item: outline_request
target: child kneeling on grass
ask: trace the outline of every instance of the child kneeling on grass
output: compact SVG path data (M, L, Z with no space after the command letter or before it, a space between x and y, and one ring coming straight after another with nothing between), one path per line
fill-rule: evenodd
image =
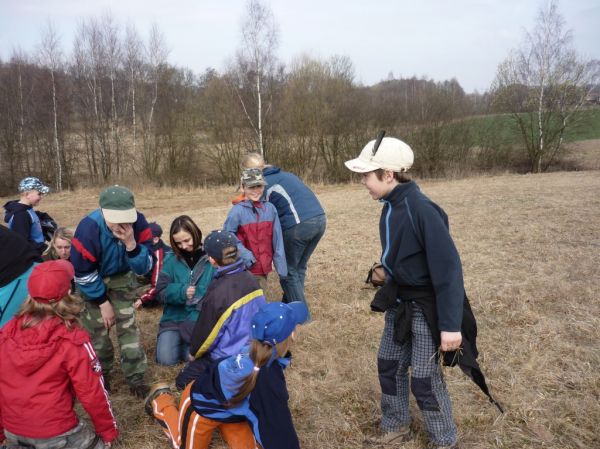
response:
M146 402L146 411L160 423L174 447L185 449L208 449L215 428L219 428L222 436L231 449L255 449L258 443L263 449L299 449L299 444L288 405L288 393L283 371L290 362L289 349L295 338L295 327L308 319L308 309L303 302L288 303L274 302L263 305L252 319L252 339L250 345L244 348L241 353L214 363L200 376L185 388L178 408L167 384L155 384Z
M74 276L73 266L67 260L57 260L39 264L34 268L28 281L29 295L17 316L7 323L0 333L0 441L6 437L8 447L80 449L98 449L109 447L119 434L103 380L101 367L88 335L80 326L78 316L83 306L80 300L70 295L71 283ZM95 428L95 432L83 421L79 419L73 407L76 397L90 416Z

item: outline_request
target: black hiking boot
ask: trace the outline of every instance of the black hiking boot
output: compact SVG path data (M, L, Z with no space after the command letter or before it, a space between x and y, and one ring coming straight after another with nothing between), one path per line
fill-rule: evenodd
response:
M141 374L136 374L127 379L127 381L131 394L140 399L144 399L148 395L150 388L144 379L144 376Z

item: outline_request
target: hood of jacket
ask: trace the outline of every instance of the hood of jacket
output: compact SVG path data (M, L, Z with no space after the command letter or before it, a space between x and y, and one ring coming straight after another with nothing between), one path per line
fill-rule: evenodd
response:
M42 367L54 355L61 340L65 338L81 345L85 340L85 331L76 326L69 330L61 319L55 317L44 320L34 326L25 329L21 327L25 317L21 316L10 321L1 331L0 344L5 345L5 352L12 361L17 369L24 375L30 375Z
M16 200L12 200L4 203L5 215L4 220L7 224L16 213L23 211L26 211L32 208L32 206L23 204Z

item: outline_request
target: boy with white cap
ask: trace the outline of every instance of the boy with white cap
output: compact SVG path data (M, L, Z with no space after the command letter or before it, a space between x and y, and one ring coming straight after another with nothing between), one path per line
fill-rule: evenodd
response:
M83 325L90 334L95 349L99 357L108 386L114 358L114 351L109 335L110 328L116 324L121 356L121 367L132 394L141 398L147 395L149 388L144 378L147 367L146 355L140 341L140 334L135 322L133 304L135 300L135 275L144 275L152 269L153 263L151 250L152 234L144 215L136 210L133 193L126 188L116 185L101 191L99 203L100 207L81 220L77 227L72 243L71 260L75 268L75 281L86 302L86 308L82 318Z
M350 170L361 174L362 181L372 198L384 203L379 226L382 249L381 263L385 267L387 288L383 287L381 293L391 290L392 303L378 311L385 311L385 324L378 355L378 370L382 396L381 400L382 416L380 427L385 432L376 442L386 447L395 447L411 438L409 404L409 385L423 414L428 435L435 448L457 449L457 431L452 416L451 403L437 358L438 350L453 351L459 349L462 341L461 327L465 297L461 261L449 232L447 216L443 210L424 195L406 173L412 166L414 158L413 151L407 144L396 138L384 137L383 131L377 139L368 143L357 158L344 163ZM411 365L410 383L408 372Z

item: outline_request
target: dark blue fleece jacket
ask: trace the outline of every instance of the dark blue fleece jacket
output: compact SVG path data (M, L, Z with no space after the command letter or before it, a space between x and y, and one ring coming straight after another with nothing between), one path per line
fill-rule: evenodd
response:
M389 275L401 286L419 286L432 287L435 293L439 330L453 332L460 331L461 327L464 296L464 286L461 260L449 232L448 218L445 212L420 191L415 181L397 185L386 197L381 200L384 204L379 224L382 249L381 261Z

